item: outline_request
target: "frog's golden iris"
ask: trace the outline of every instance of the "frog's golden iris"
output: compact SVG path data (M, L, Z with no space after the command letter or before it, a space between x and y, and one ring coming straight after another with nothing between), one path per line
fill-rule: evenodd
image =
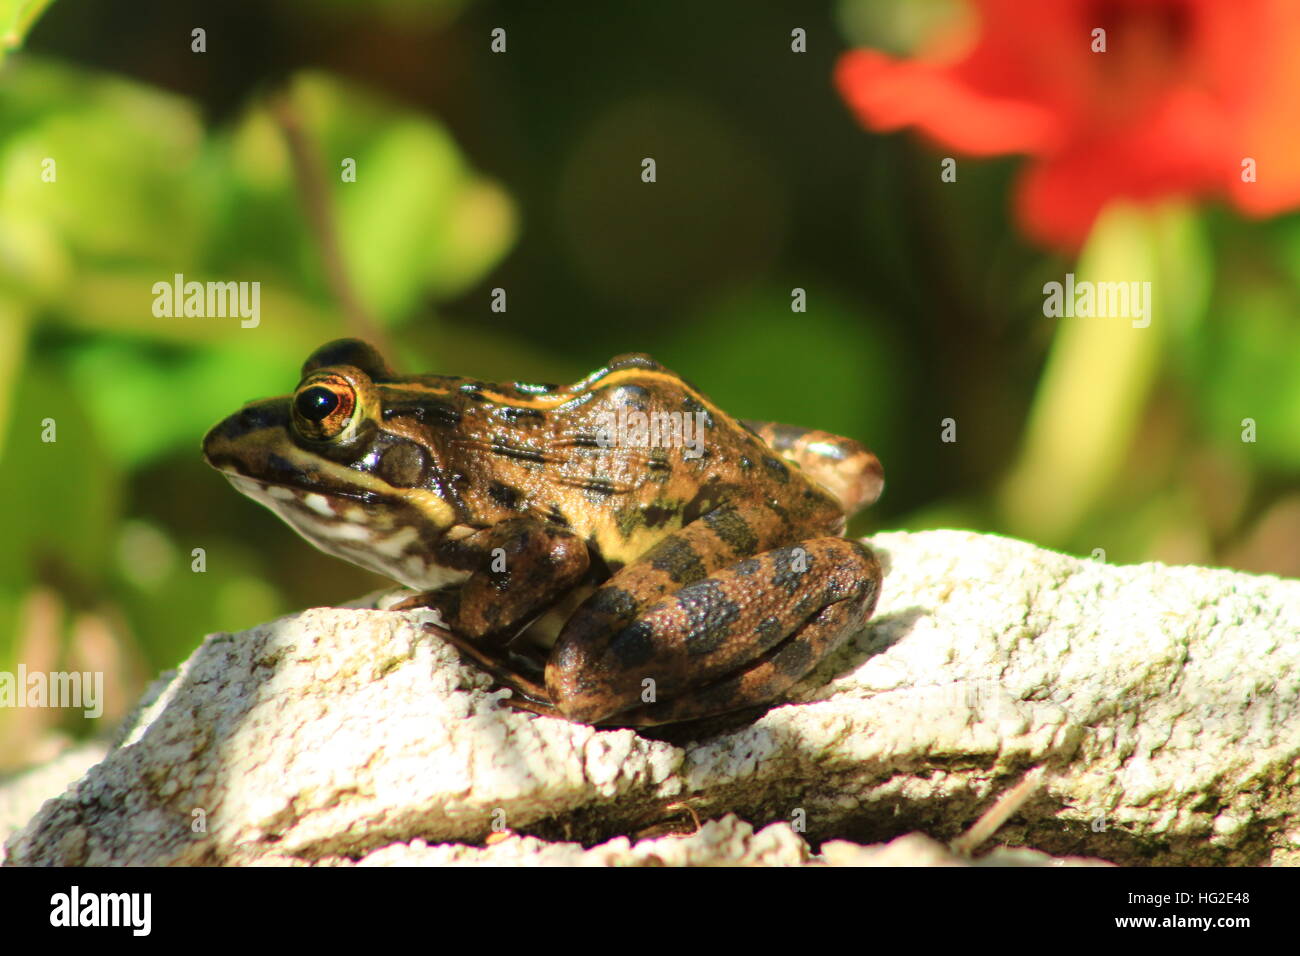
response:
M305 438L316 440L331 440L342 434L352 420L353 414L357 407L357 394L353 385L344 376L327 374L313 376L298 389L293 401L293 416L295 425Z
M214 427L204 441L205 457L241 491L271 508L317 547L423 591L404 605L436 607L448 627L441 633L517 692L512 703L530 710L600 725L641 726L693 719L775 700L871 617L881 584L880 566L868 547L841 537L847 515L876 499L884 484L877 458L856 442L823 432L735 420L678 376L642 355L623 355L573 386L494 384L450 376L397 377L369 345L342 339L312 353L294 395L252 403ZM599 426L629 407L645 414L696 415L704 432L703 451L603 441Z

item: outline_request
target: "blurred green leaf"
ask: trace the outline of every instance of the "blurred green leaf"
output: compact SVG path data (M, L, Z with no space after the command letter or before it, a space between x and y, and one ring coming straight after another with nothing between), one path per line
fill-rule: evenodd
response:
M205 352L162 355L137 348L130 341L107 339L78 348L68 359L72 389L80 396L98 434L106 437L104 454L126 469L136 468L178 448L198 458L200 439L208 428L252 399L291 392L296 383L297 366L273 351L235 349L229 345L215 346Z
M7 222L27 223L27 229L48 231L73 255L102 260L187 264L202 234L202 198L192 174L203 143L196 109L181 99L135 83L28 57L9 69L0 91L0 144L3 148L3 165L0 169L0 204Z
M27 35L46 8L51 4L52 0L0 0L0 63L8 51L20 48Z
M337 209L339 241L345 263L363 301L386 324L409 320L426 294L440 299L463 293L500 259L516 236L515 206L499 186L472 171L447 131L428 117L399 107L318 73L300 76L292 89L291 102L302 114L320 153L326 181ZM355 161L356 182L342 181L343 162Z
M1002 511L1011 532L1050 545L1061 546L1095 506L1124 464L1161 367L1160 359L1179 330L1199 324L1206 305L1204 275L1208 256L1197 222L1186 207L1172 206L1147 211L1117 204L1101 216L1076 267L1077 285L1086 282L1149 282L1151 311L1142 319L1135 316L1071 315L1043 320L1057 322L1055 341L1036 396L1020 455L1000 490ZM1054 280L1065 286L1065 275Z
M1300 471L1300 377L1295 373L1300 352L1300 325L1297 321L1295 297L1275 285L1256 283L1232 289L1231 303L1203 338L1200 369L1189 389L1210 433L1218 444L1235 446L1256 460L1258 467ZM1246 419L1255 421L1255 441L1243 440Z
M821 291L810 295L805 313L792 313L788 287L740 293L708 309L694 321L680 325L671 337L656 345L656 357L693 382L728 411L742 418L767 419L834 432L863 442L886 458L899 422L891 397L900 392L896 343L887 325L875 317L848 309Z
M6 512L4 540L0 548L0 580L24 586L38 579L58 583L78 594L102 581L122 496L122 474L101 443L100 436L60 367L46 359L32 355L24 365L16 393L9 436L0 463L0 495L12 505ZM54 422L56 442L42 441L45 420ZM129 429L129 422L118 426Z

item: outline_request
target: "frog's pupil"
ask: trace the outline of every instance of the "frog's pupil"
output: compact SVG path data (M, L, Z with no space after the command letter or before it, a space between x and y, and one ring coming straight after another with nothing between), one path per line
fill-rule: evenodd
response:
M301 392L296 399L296 408L298 412L304 419L314 422L320 422L333 411L339 404L338 398L331 390L321 387L312 387Z

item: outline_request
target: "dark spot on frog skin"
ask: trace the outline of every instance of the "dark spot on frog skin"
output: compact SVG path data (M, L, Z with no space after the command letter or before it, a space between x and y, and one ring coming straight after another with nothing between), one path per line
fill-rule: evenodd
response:
M635 597L629 592L617 587L605 587L596 591L588 600L584 606L585 610L616 618L625 618L633 616L638 611L638 603Z
M787 466L782 462L775 458L769 456L762 459L762 463L765 469L777 480L782 483L788 482L789 478L789 471Z
M788 547L775 550L771 553L774 569L771 584L792 594L806 582L808 572L812 564L812 559L803 548ZM796 555L801 556L801 561L796 562Z
M601 501L601 499L610 497L617 489L610 482L603 479L585 479L580 486L588 498L597 501Z
M816 595L806 594L796 603L791 612L796 619L806 618L810 616L815 608L821 607L822 602Z
M739 459L739 465L743 470L748 471L753 468L753 462L748 456L741 456Z
M599 449L605 447L600 436L585 433L574 435L569 439L571 445L578 448Z
M687 584L697 581L706 576L707 571L703 563L689 543L678 538L668 538L650 552L649 561L654 568L667 574L676 584Z
M641 508L643 519L642 523L646 528L655 529L665 525L680 512L680 503L656 503Z
M615 525L622 538L627 539L638 529L644 525L644 515L641 509L633 506L618 508L614 513Z
M705 429L711 429L715 427L713 418L707 407L694 398L689 395L683 398L681 406L683 410L689 414L694 415L701 412L703 416L702 422Z
M768 498L764 503L766 507L777 515L781 520L783 524L789 524L790 520L789 512L777 500Z
M786 626L780 618L773 616L769 616L761 621L755 628L755 637L759 647L765 649L778 642L784 635L786 631Z
M556 504L552 503L546 515L546 520L551 523L567 529L571 526L568 520Z
M513 425L524 423L531 424L539 424L546 421L546 416L541 410L511 406L501 406L496 413L507 422Z
M558 390L559 386L554 384L546 383L522 383L516 382L512 385L516 392L525 395L549 394Z
M655 648L653 637L653 629L647 621L636 621L614 636L609 646L610 653L616 658L622 668L641 666L654 656Z
M823 591L822 602L827 605L851 598L860 598L865 585L863 581L848 581L837 577L828 582Z
M743 517L738 514L734 508L718 508L703 515L703 522L738 556L753 555L759 540Z
M807 671L813 662L812 650L808 642L797 635L780 649L773 659L774 668L784 674L790 676L801 675Z
M540 452L535 450L512 445L499 441L494 441L489 448L493 453L516 460L538 464L544 464L546 460L544 455Z
M460 427L462 420L461 412L451 404L430 398L391 403L383 409L383 421L406 417L413 418L419 423L447 429Z
M718 480L716 475L711 475L702 485L696 495L682 507L682 520L684 525L695 521L704 515L714 510L728 498L727 491Z
M517 510L524 496L520 490L505 483L493 481L488 487L488 494L495 502L504 507Z
M672 463L668 460L667 453L661 450L655 450L645 463L648 470L659 472L670 472L672 468Z
M730 633L731 624L740 616L739 606L728 598L726 589L717 581L703 580L680 590L675 597L678 606L686 616L689 623L686 633L686 647L691 656L701 656L715 652L724 644Z
M754 575L761 567L761 562L755 558L749 558L734 565L732 570L737 574L741 576L748 577Z
M409 488L421 485L427 465L427 456L421 448L409 442L399 442L389 447L383 452L378 465L378 474L385 481L394 487Z
M741 699L744 688L743 683L743 673L727 679L708 689L708 695L710 702L721 709L726 709Z

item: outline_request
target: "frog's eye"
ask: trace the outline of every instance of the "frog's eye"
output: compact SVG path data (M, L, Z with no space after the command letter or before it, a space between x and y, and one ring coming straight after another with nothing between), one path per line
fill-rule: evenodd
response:
M339 400L334 392L322 386L314 386L299 393L295 402L295 407L299 415L306 420L312 422L320 422L339 405Z
M335 438L344 431L352 418L357 402L354 387L343 378L332 376L306 384L298 390L292 401L294 422L299 432L309 439L328 440Z

